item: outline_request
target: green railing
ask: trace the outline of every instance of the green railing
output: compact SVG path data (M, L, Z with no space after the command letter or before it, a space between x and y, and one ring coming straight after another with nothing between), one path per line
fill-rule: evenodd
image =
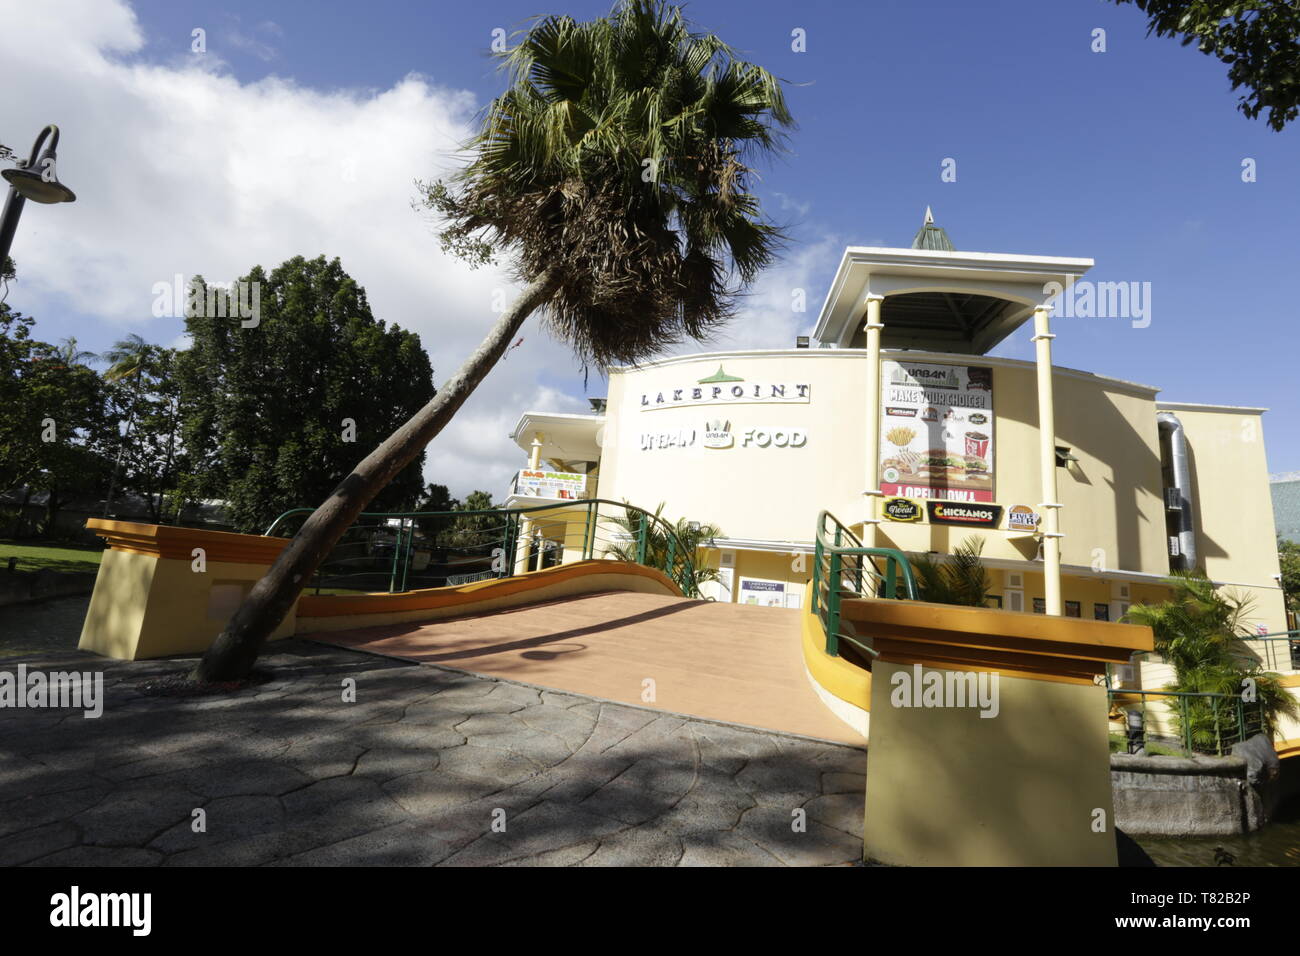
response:
M826 640L826 652L833 656L839 656L839 642L843 640L872 657L878 656L864 635L859 635L851 622L842 619L841 609L844 598L868 597L917 599L918 592L913 572L905 555L896 549L865 547L849 528L827 511L819 514L814 552L812 608L820 620Z
M661 570L689 596L698 596L698 577L694 561L670 524L656 515L629 504L600 499L587 499L523 508L438 512L366 512L347 530L317 570L311 585L316 591L399 591L454 585L597 558L628 560ZM264 534L290 537L314 509L297 507L278 516Z
M1258 701L1247 703L1241 695L1205 692L1181 692L1131 689L1108 689L1108 700L1113 703L1118 696L1141 695L1140 710L1145 734L1150 720L1147 697L1174 698L1173 702L1162 700L1168 718L1175 724L1182 747L1187 753L1206 753L1221 755L1230 752L1232 746L1264 730L1263 707ZM1156 739L1164 735L1151 733ZM1107 684L1111 681L1108 671Z
M1265 645L1263 655L1257 660L1267 669L1272 671L1289 670L1300 670L1300 631L1293 630L1254 636L1245 636L1239 639L1244 643L1258 641ZM1253 653L1241 655L1248 660L1255 661L1256 657Z

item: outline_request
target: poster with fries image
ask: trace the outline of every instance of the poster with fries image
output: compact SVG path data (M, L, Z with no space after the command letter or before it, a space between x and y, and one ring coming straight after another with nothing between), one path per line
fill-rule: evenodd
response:
M912 363L883 360L879 488L885 496L991 503L994 499L994 469L992 368Z

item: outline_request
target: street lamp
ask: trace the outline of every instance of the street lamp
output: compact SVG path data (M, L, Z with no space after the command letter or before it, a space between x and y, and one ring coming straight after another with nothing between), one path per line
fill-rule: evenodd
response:
M0 216L0 264L8 256L19 218L27 199L44 204L75 201L75 194L58 180L56 168L56 151L59 138L58 127L51 124L42 129L35 141L28 159L16 168L4 170L0 175L10 184L2 216ZM50 142L40 151L47 138Z

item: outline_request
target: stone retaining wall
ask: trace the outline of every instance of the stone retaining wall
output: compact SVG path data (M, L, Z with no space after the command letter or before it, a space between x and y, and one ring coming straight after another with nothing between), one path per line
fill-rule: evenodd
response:
M90 594L94 589L96 574L87 572L59 572L44 570L32 572L15 570L11 571L0 569L0 606L22 603L56 597Z
M1195 756L1187 758L1114 754L1110 757L1116 826L1130 834L1177 836L1229 835L1254 831L1263 826L1286 793L1279 760L1269 741L1257 736L1234 747L1233 755L1222 757Z

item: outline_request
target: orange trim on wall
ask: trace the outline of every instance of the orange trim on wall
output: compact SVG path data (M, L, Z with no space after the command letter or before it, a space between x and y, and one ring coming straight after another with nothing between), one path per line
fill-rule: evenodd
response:
M684 596L681 590L671 579L656 569L633 563L599 559L592 559L503 578L490 579L463 585L425 589L395 594L373 593L358 595L304 595L299 599L297 613L300 618L309 618L388 613L472 605L482 601L542 588L590 573L619 574L644 577L660 583L671 595Z
M110 549L162 558L192 561L194 548L203 548L206 562L227 562L247 564L271 565L288 543L289 539L171 526L92 518L86 521L86 527L105 541Z

